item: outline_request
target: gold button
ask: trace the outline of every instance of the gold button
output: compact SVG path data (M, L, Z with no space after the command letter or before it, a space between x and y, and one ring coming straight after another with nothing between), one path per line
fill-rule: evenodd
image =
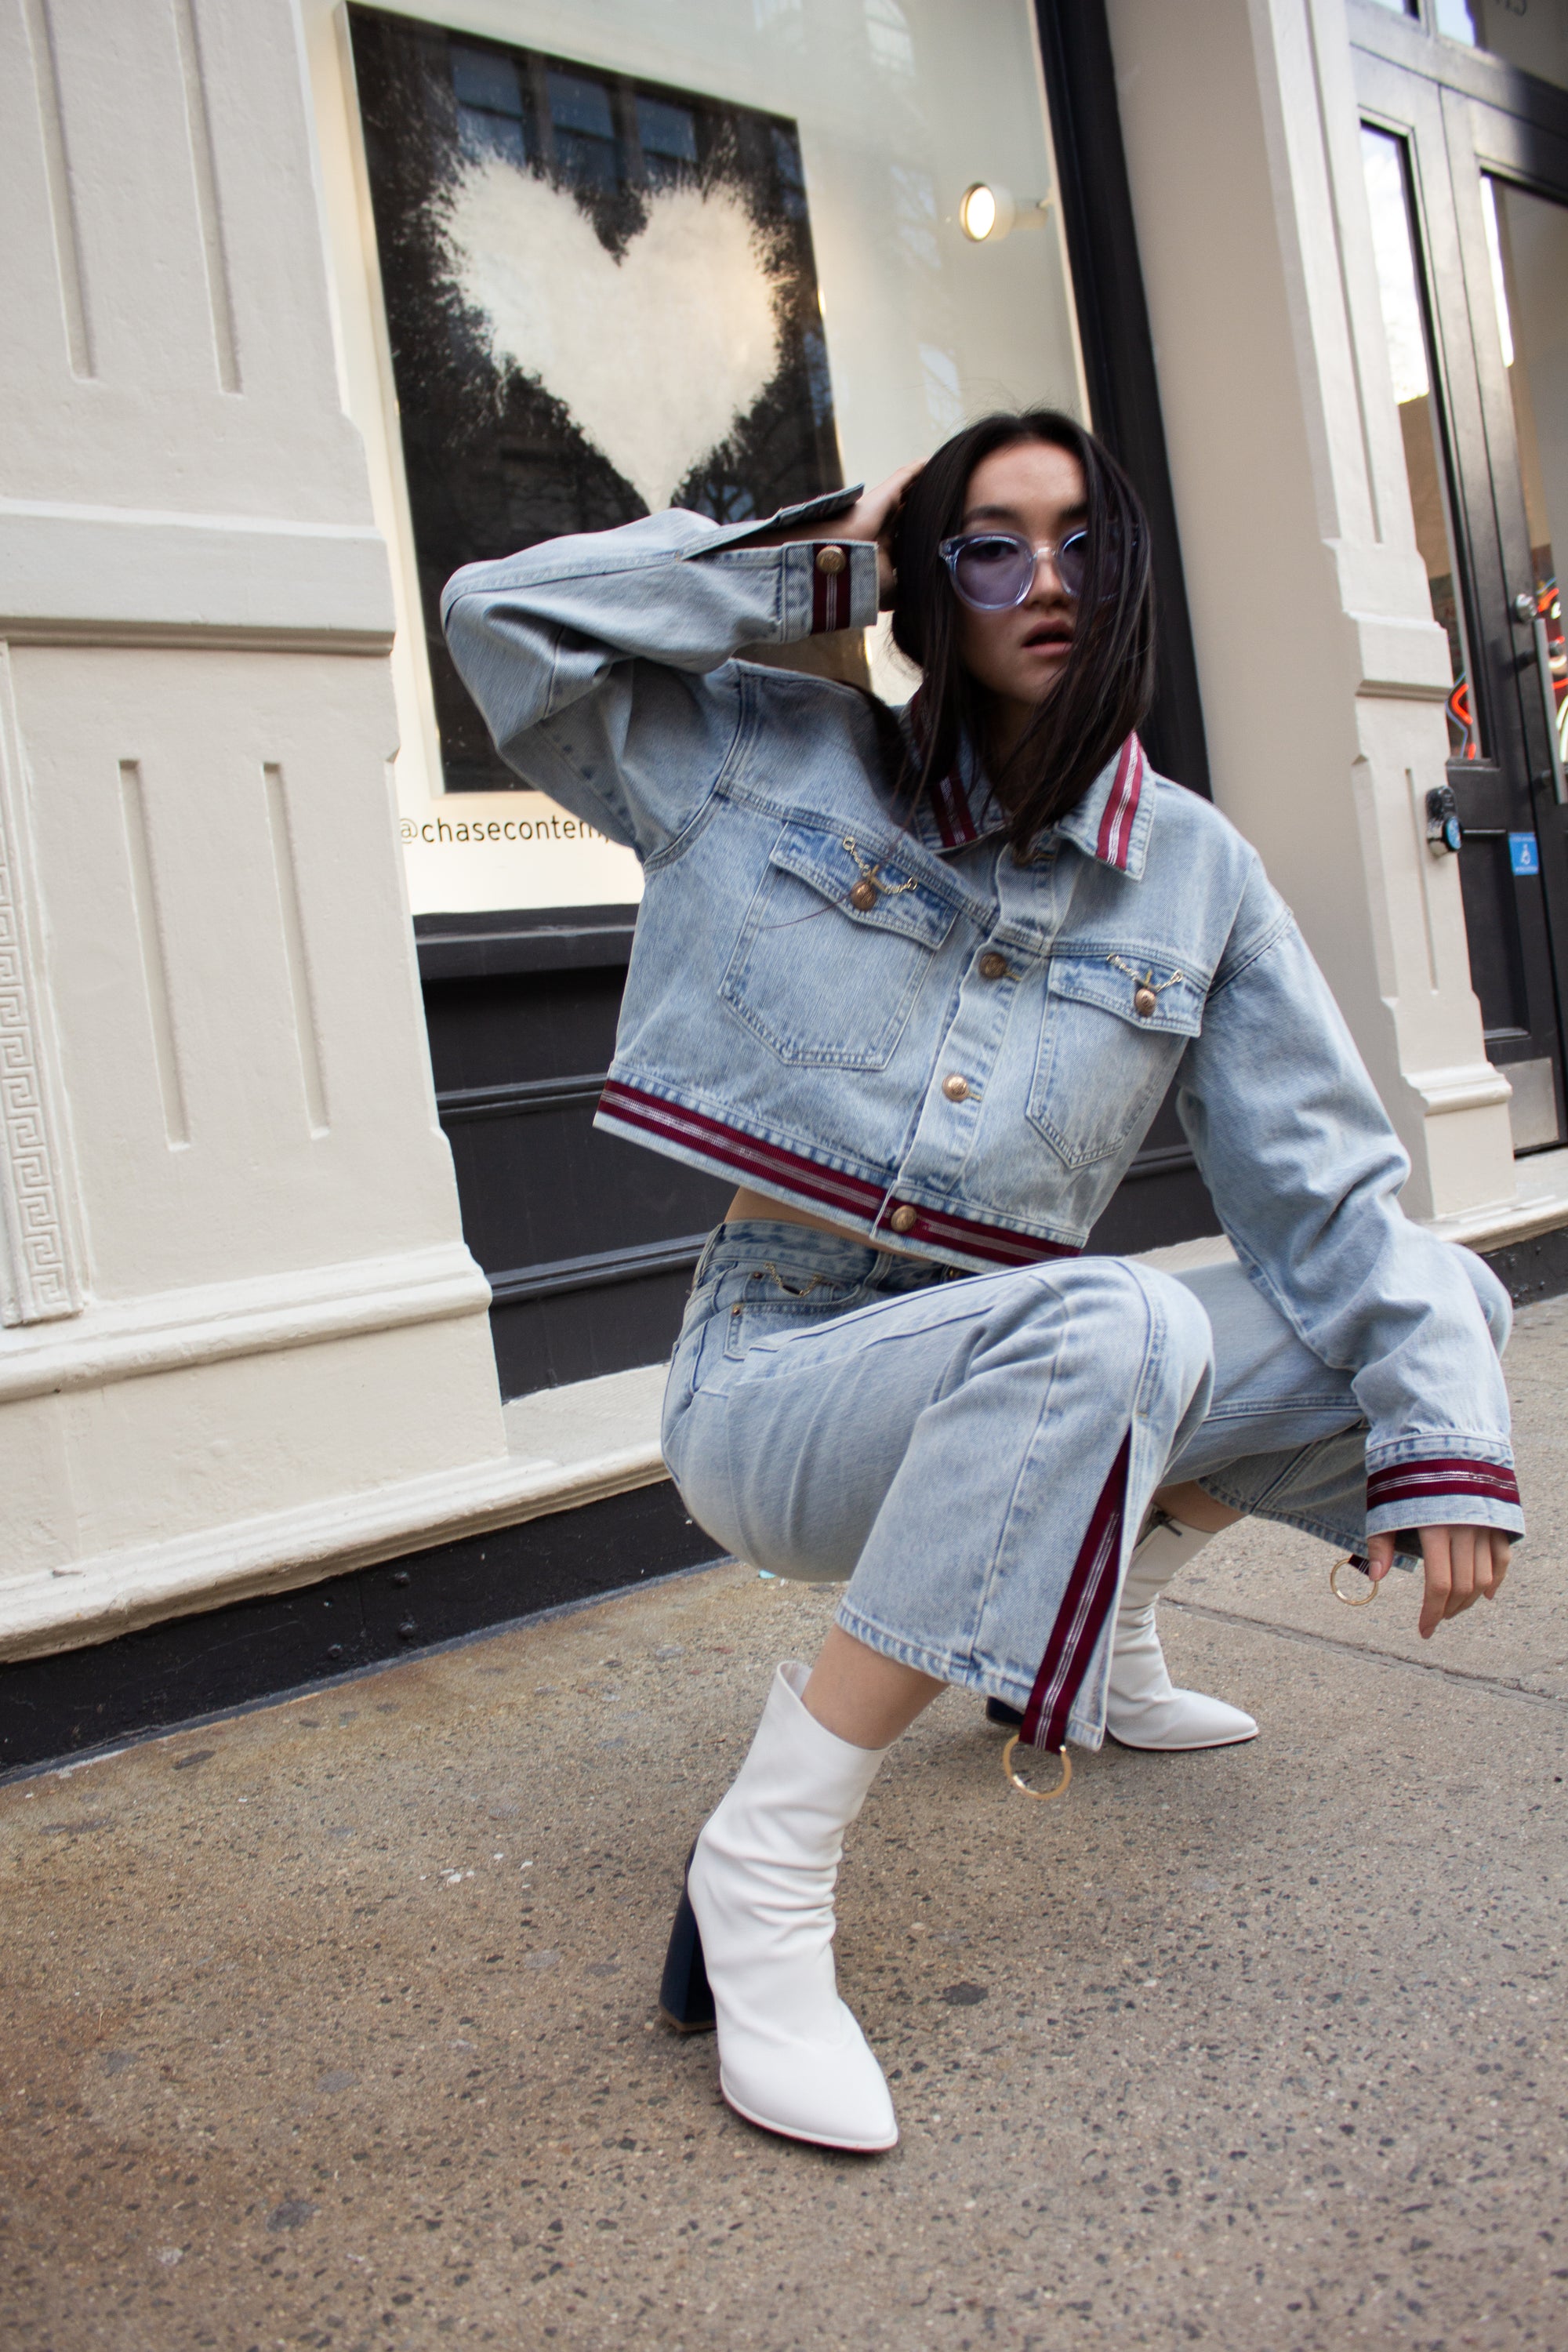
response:
M847 566L847 558L843 549L833 545L826 545L819 549L816 560L816 569L827 576L835 576L843 572Z
M858 882L851 889L848 896L850 905L861 911L869 911L876 904L879 896L876 887L868 877Z
M1140 1016L1147 1018L1156 1011L1158 1000L1154 989L1143 984L1136 990L1133 1000L1134 1009Z
M977 968L981 977L989 982L996 981L1007 975L1008 966L1005 956L995 951L987 951L979 960Z
M892 1230L901 1234L905 1234L911 1231L917 1221L917 1210L909 1204L902 1204L896 1209L889 1221Z
M942 1091L950 1101L960 1102L966 1098L970 1092L969 1082L962 1074L952 1073L943 1079Z

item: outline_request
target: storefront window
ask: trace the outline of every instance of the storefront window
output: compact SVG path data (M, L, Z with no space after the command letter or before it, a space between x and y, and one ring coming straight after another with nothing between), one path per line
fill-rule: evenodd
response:
M1568 548L1568 208L1485 176L1482 184L1504 361L1509 376L1531 550L1537 609L1546 622L1558 740L1568 757L1568 668L1555 549Z
M1363 126L1363 151L1381 299L1418 546L1426 571L1432 612L1448 636L1453 688L1447 702L1451 756L1476 759L1480 750L1454 541L1441 420L1434 399L1428 331L1417 273L1405 142L1390 134Z
M630 859L603 845L510 834L550 810L498 762L444 653L436 604L452 568L564 531L607 527L674 502L734 520L847 480L875 480L990 407L1044 402L1087 414L1058 211L1039 66L1029 0L695 0L678 11L607 0L587 13L566 0L433 0L419 12L353 7L349 16L424 630L421 690L434 698L443 774L400 761L398 783L416 909L571 904L636 892ZM897 698L914 683L879 630L826 656ZM960 199L978 181L1012 194L1007 234L974 243L959 226Z

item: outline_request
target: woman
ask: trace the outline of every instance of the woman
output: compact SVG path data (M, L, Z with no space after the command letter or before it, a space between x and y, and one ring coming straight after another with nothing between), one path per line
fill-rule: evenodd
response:
M601 1127L741 1182L700 1264L667 1394L663 1451L688 1508L721 1543L779 1575L848 1581L816 1666L781 1665L747 1762L694 1846L663 1992L676 2023L717 2022L724 2095L759 2126L840 2148L885 2149L898 2132L882 2072L834 1987L832 1895L843 1839L889 1747L947 1683L982 1692L1026 1745L1194 1748L1253 1737L1249 1716L1169 1684L1153 1622L1156 1594L1215 1528L1255 1511L1354 1550L1379 1579L1400 1552L1425 1564L1422 1633L1499 1589L1520 1518L1500 1367L1508 1300L1481 1262L1407 1223L1396 1200L1408 1169L1325 984L1254 854L1213 806L1150 773L1136 736L1151 691L1148 533L1129 483L1099 442L1061 414L989 417L889 482L729 530L679 510L463 571L447 591L452 651L509 763L526 780L640 854L647 878ZM1133 1263L1079 1255L1173 1078L1181 1118L1239 1263L1174 1279ZM924 683L900 718L849 686L735 658L745 646L870 625L881 603Z

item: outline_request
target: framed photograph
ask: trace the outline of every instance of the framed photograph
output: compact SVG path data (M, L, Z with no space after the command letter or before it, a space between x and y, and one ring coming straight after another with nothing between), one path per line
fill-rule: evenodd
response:
M842 483L797 128L789 119L358 5L350 10L353 47L400 418L423 617L447 793L518 790L457 677L439 633L439 595L453 570L563 533L607 528L675 503L731 522Z

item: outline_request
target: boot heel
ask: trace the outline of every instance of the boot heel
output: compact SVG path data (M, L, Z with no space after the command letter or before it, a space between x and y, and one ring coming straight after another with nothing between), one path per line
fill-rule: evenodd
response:
M684 1885L673 1924L661 1981L658 2002L660 2015L674 2030L685 2033L714 2030L716 2021L715 2008L705 1969L700 1930Z

